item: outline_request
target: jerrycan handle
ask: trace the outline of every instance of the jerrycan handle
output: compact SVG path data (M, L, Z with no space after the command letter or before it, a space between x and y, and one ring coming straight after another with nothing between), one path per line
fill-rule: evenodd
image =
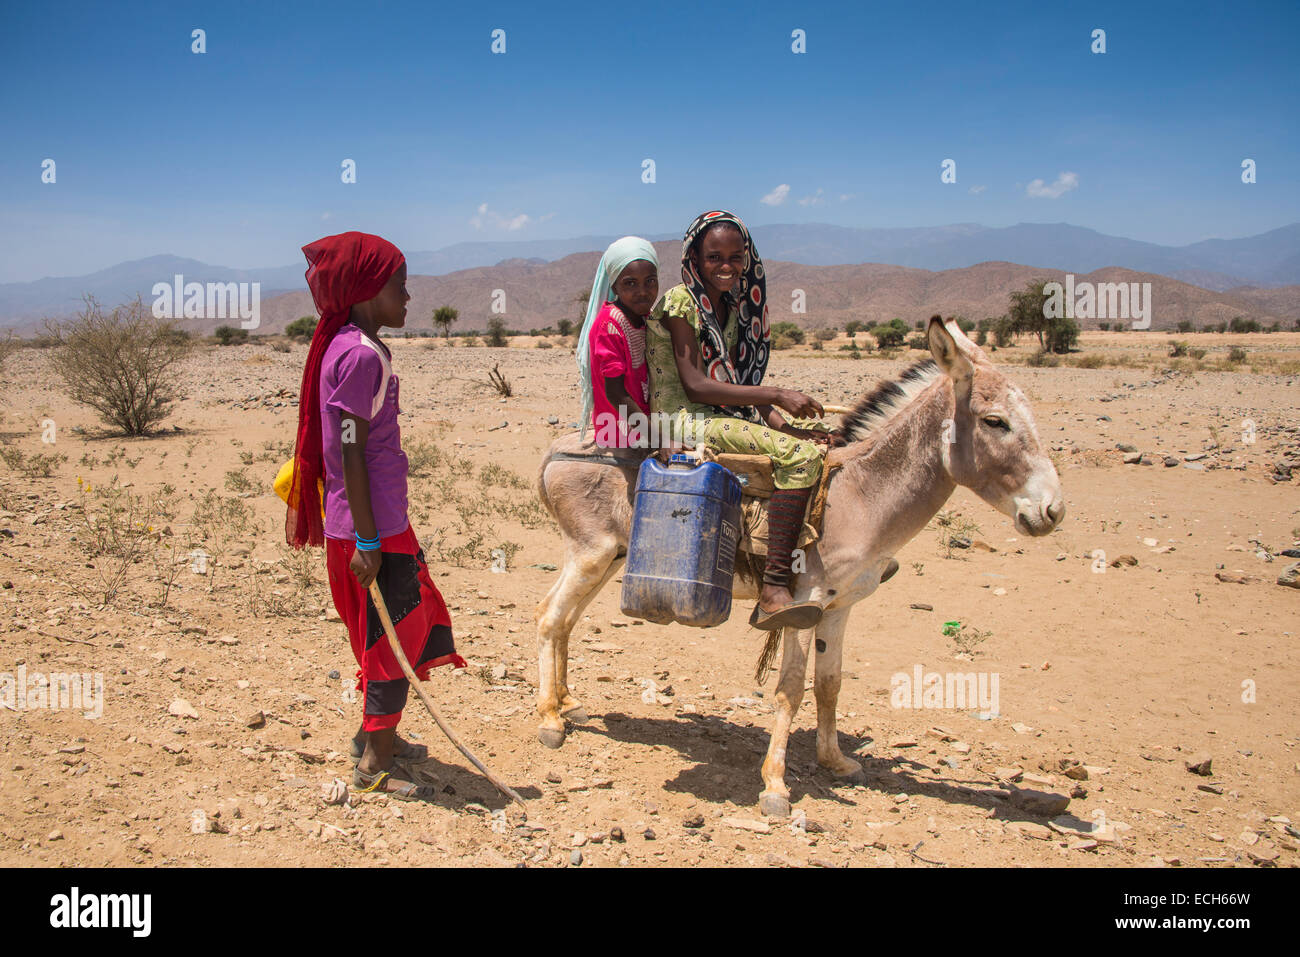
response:
M690 455L682 453L673 453L669 459L668 468L693 468L696 464Z

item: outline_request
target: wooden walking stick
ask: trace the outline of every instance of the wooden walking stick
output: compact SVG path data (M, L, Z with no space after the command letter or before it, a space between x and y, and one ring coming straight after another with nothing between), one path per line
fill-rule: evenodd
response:
M523 800L517 792L502 781L459 740L434 707L424 690L402 649L377 581L371 581L369 591L385 631L390 646L404 674L438 726L455 747L499 790L521 806L525 807Z

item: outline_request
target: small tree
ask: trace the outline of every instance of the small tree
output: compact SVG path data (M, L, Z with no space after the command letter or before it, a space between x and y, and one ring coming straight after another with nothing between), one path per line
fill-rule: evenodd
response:
M573 300L578 306L578 319L580 323L585 320L591 293L590 289L586 288Z
M566 337L572 334L574 330L574 323L568 319L562 318L557 321L556 326L560 335Z
M855 336L857 332L864 328L863 322L856 320L851 320L845 324L845 333L851 338Z
M248 338L248 331L242 328L234 327L227 325L223 325L216 328L213 333L214 337L221 346L227 346L246 342Z
M450 333L451 325L458 320L459 312L454 308L446 304L435 309L432 316L432 321L434 326L442 331L445 338L449 339Z
M45 329L58 347L51 360L55 373L63 380L69 396L77 403L94 409L104 422L130 435L144 434L169 414L175 401L181 396L177 365L192 351L193 341L178 334L173 321L155 318L139 296L133 301L117 307L107 316L95 299L86 296L84 310L67 322L46 322Z
M878 326L871 330L871 334L877 339L878 344L881 349L901 346L909 332L907 325L901 318L894 318L890 323Z
M499 316L492 316L487 323L487 332L486 339L487 345L495 347L503 347L507 345L507 333L504 319Z
M309 339L313 336L317 323L317 318L313 316L304 316L294 320L285 327L284 334L289 337L296 339Z

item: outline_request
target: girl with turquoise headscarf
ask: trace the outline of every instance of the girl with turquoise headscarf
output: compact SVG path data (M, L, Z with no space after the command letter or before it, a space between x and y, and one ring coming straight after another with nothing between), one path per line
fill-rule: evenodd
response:
M652 245L644 239L628 236L613 242L603 255L597 269L576 351L580 373L583 404L582 421L584 435L588 424L594 429L596 444L603 447L637 447L642 437L628 432L628 417L636 412L644 416L649 410L648 367L646 361L646 320L658 296L658 258Z

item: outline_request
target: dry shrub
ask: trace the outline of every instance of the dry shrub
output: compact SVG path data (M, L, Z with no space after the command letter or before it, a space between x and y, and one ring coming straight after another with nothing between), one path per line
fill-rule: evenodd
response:
M192 339L178 331L173 321L155 318L140 297L105 314L96 300L86 296L84 310L73 319L65 322L46 321L46 330L59 346L51 359L55 373L62 379L69 396L77 403L94 409L105 423L130 435L143 435L170 413L173 405L181 396L178 374L180 362L189 355L193 346Z

